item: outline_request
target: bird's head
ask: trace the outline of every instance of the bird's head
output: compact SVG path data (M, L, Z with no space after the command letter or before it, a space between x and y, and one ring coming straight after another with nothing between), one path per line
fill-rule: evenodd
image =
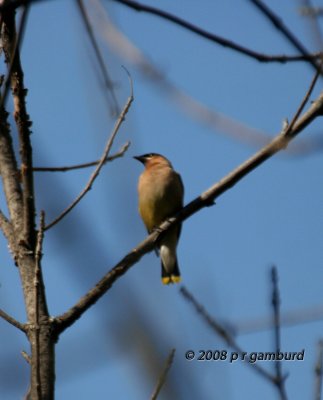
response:
M168 159L161 155L157 153L148 153L143 155L132 157L135 159L141 162L145 167L149 167L155 165L166 165L172 167L171 164Z

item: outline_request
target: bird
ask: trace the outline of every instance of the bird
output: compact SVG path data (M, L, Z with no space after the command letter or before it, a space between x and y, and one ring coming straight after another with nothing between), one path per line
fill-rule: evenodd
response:
M133 157L143 164L145 168L139 178L138 185L139 213L149 234L155 229L164 221L179 211L183 206L184 188L181 177L174 169L170 161L165 157L157 153L149 153ZM177 224L160 237L157 243L157 254L159 254L161 261L161 276L163 284L179 283L181 279L180 271L178 265L176 250L177 245L181 231L181 224Z

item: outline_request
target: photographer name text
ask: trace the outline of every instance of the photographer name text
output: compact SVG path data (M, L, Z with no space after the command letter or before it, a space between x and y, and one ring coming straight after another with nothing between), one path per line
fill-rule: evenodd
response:
M303 361L305 356L305 349L298 352L241 352L222 350L200 350L196 351L192 350L185 351L185 358L190 361L194 360L201 361L228 361L232 363L239 361L254 363L262 361Z

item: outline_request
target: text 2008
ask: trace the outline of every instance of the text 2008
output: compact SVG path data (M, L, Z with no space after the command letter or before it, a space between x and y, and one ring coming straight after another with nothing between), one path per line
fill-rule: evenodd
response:
M197 359L199 361L208 361L212 360L216 361L218 360L223 361L227 359L227 351L225 350L206 350L208 351L203 350L199 350L199 355Z

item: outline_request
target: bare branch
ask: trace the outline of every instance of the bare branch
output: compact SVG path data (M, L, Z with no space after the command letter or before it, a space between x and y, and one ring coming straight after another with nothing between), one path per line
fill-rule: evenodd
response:
M76 199L55 219L49 224L44 228L47 230L52 227L64 218L82 199L85 195L91 188L95 180L99 174L101 169L104 164L106 159L113 144L114 139L121 125L124 120L134 98L133 93L132 81L130 75L129 75L131 87L131 92L129 97L124 107L117 120L113 130L107 142L102 156L98 164L85 187ZM127 70L125 71L129 74Z
M112 80L110 79L109 74L102 55L97 42L84 4L83 0L77 0L77 4L88 34L95 53L97 59L103 76L105 85L111 95L111 99L113 104L111 108L111 112L113 116L117 116L120 112L120 109L115 93Z
M303 99L294 116L291 122L287 127L285 134L287 136L292 133L294 125L295 125L305 106L308 101L311 94L320 75L322 71L321 69L322 63L320 63L320 67L318 68L308 89Z
M6 313L6 312L1 309L0 310L0 317L2 318L9 323L23 332L26 333L26 328L25 324L23 324L19 322L11 316Z
M322 386L323 366L323 340L318 341L318 351L317 362L315 368L315 400L321 400L322 392Z
M21 160L21 179L23 187L23 223L22 238L26 245L30 249L34 249L35 241L35 208L32 163L32 149L30 139L30 129L31 123L26 108L26 99L27 91L24 86L24 76L20 61L19 48L17 45L18 41L16 37L15 18L14 11L4 12L3 18L4 30L6 33L6 39L4 43L4 50L7 62L11 66L10 73L11 86L14 103L14 116L19 135L20 152ZM26 10L24 16L26 17L28 8Z
M18 174L11 136L6 121L7 116L3 108L1 110L0 127L1 131L0 140L0 170L4 185L7 203L15 235L14 248L10 242L10 248L15 250L15 260L19 268L20 278L24 294L24 299L28 322L25 326L31 349L31 387L30 398L53 398L54 378L54 339L51 335L51 329L44 287L40 270L38 267L37 279L35 279L35 247L36 243L35 216L35 207L32 164L32 150L30 138L30 128L31 124L26 109L26 99L27 91L24 86L24 78L17 44L15 25L15 11L11 9L2 13L2 32L1 39L7 64L9 64L12 56L13 58L10 78L14 108L14 117L18 132L21 163L21 173Z
M14 230L18 232L21 231L23 206L22 196L22 192L19 179L19 173L17 168L17 164L13 148L9 125L7 122L8 113L1 106L0 111L0 173L2 180L7 204L9 211L10 217ZM5 24L3 22L2 26L3 32L2 37L3 45L9 47L8 42L9 40ZM13 246L12 241L10 246Z
M31 359L30 355L29 355L23 350L22 349L21 354L22 356L29 365L31 364Z
M38 172L64 172L72 170L80 169L98 165L100 161L101 160L97 160L97 161L90 162L76 165L59 167L35 167L34 166L33 171ZM121 148L118 152L111 156L109 156L104 160L104 164L108 162L112 161L123 156L128 149L130 145L130 141L127 141Z
M167 375L173 363L175 353L175 349L172 349L169 354L167 358L162 372L158 380L157 384L151 397L151 400L156 400L163 386L166 381Z
M105 9L98 0L91 0L92 7L96 9L96 19L93 23L100 31L104 39L111 48L119 55L136 66L146 79L151 83L163 91L189 118L194 119L207 126L218 134L222 132L226 135L252 146L258 148L267 144L272 140L272 136L265 133L259 130L248 126L208 107L178 87L172 82L168 78L163 71L151 62L134 43L129 40L114 24L108 15ZM288 155L304 155L323 150L323 146L322 139L316 140L306 140L296 143L288 149Z
M323 55L321 53L309 54L308 52L302 53L302 56L271 55L267 55L256 52L246 47L242 46L222 37L211 33L188 22L172 14L154 7L145 5L131 0L113 0L119 3L127 6L139 12L146 12L157 16L172 22L204 38L223 46L231 49L239 53L254 59L260 62L278 62L283 63L293 61L308 61L312 62Z
M192 304L197 312L203 319L211 329L217 333L224 341L230 347L241 356L244 355L244 359L249 366L251 367L267 380L274 384L275 384L275 377L268 372L257 364L249 362L249 358L246 352L237 344L235 340L228 331L211 316L207 312L204 307L200 304L198 302L185 286L180 287L180 292L184 297L184 298Z
M281 19L266 5L260 0L249 0L254 6L258 8L261 12L274 26L278 30L285 36L288 40L304 57L308 57L310 54L306 48L298 39L285 25ZM307 58L310 64L316 69L318 69L318 66L314 58Z
M128 269L138 261L139 261L142 256L155 248L155 244L160 232L155 231L151 234L135 248L129 253L113 268L89 291L72 307L65 313L54 318L53 323L53 329L56 335L61 334L66 329L72 325L93 305L110 289L116 280L126 273Z
M121 276L145 254L154 249L156 241L158 240L159 236L176 224L185 220L203 208L212 205L215 199L231 188L244 177L257 167L276 153L286 147L290 141L312 121L323 113L323 91L315 102L312 103L309 109L291 128L286 137L285 130L277 135L271 142L242 164L187 205L173 217L164 222L133 250L129 253L113 268L84 296L69 310L65 313L55 318L56 332L59 334L74 323L78 318L110 289L116 280Z
M26 25L29 8L29 7L30 6L26 5L23 10L18 31L18 35L17 36L10 57L10 61L8 65L8 70L7 75L5 81L3 94L2 94L0 102L0 108L5 105L10 86L12 71L13 73L13 64L16 56L16 52L20 50L22 39L23 39Z
M273 320L274 330L275 346L275 350L277 353L281 351L280 325L280 299L278 285L278 280L277 271L276 267L272 267L271 271L272 287L273 285L272 292ZM287 400L287 397L285 387L285 379L282 374L281 363L279 360L276 360L275 363L276 376L275 383L280 395L281 400Z

